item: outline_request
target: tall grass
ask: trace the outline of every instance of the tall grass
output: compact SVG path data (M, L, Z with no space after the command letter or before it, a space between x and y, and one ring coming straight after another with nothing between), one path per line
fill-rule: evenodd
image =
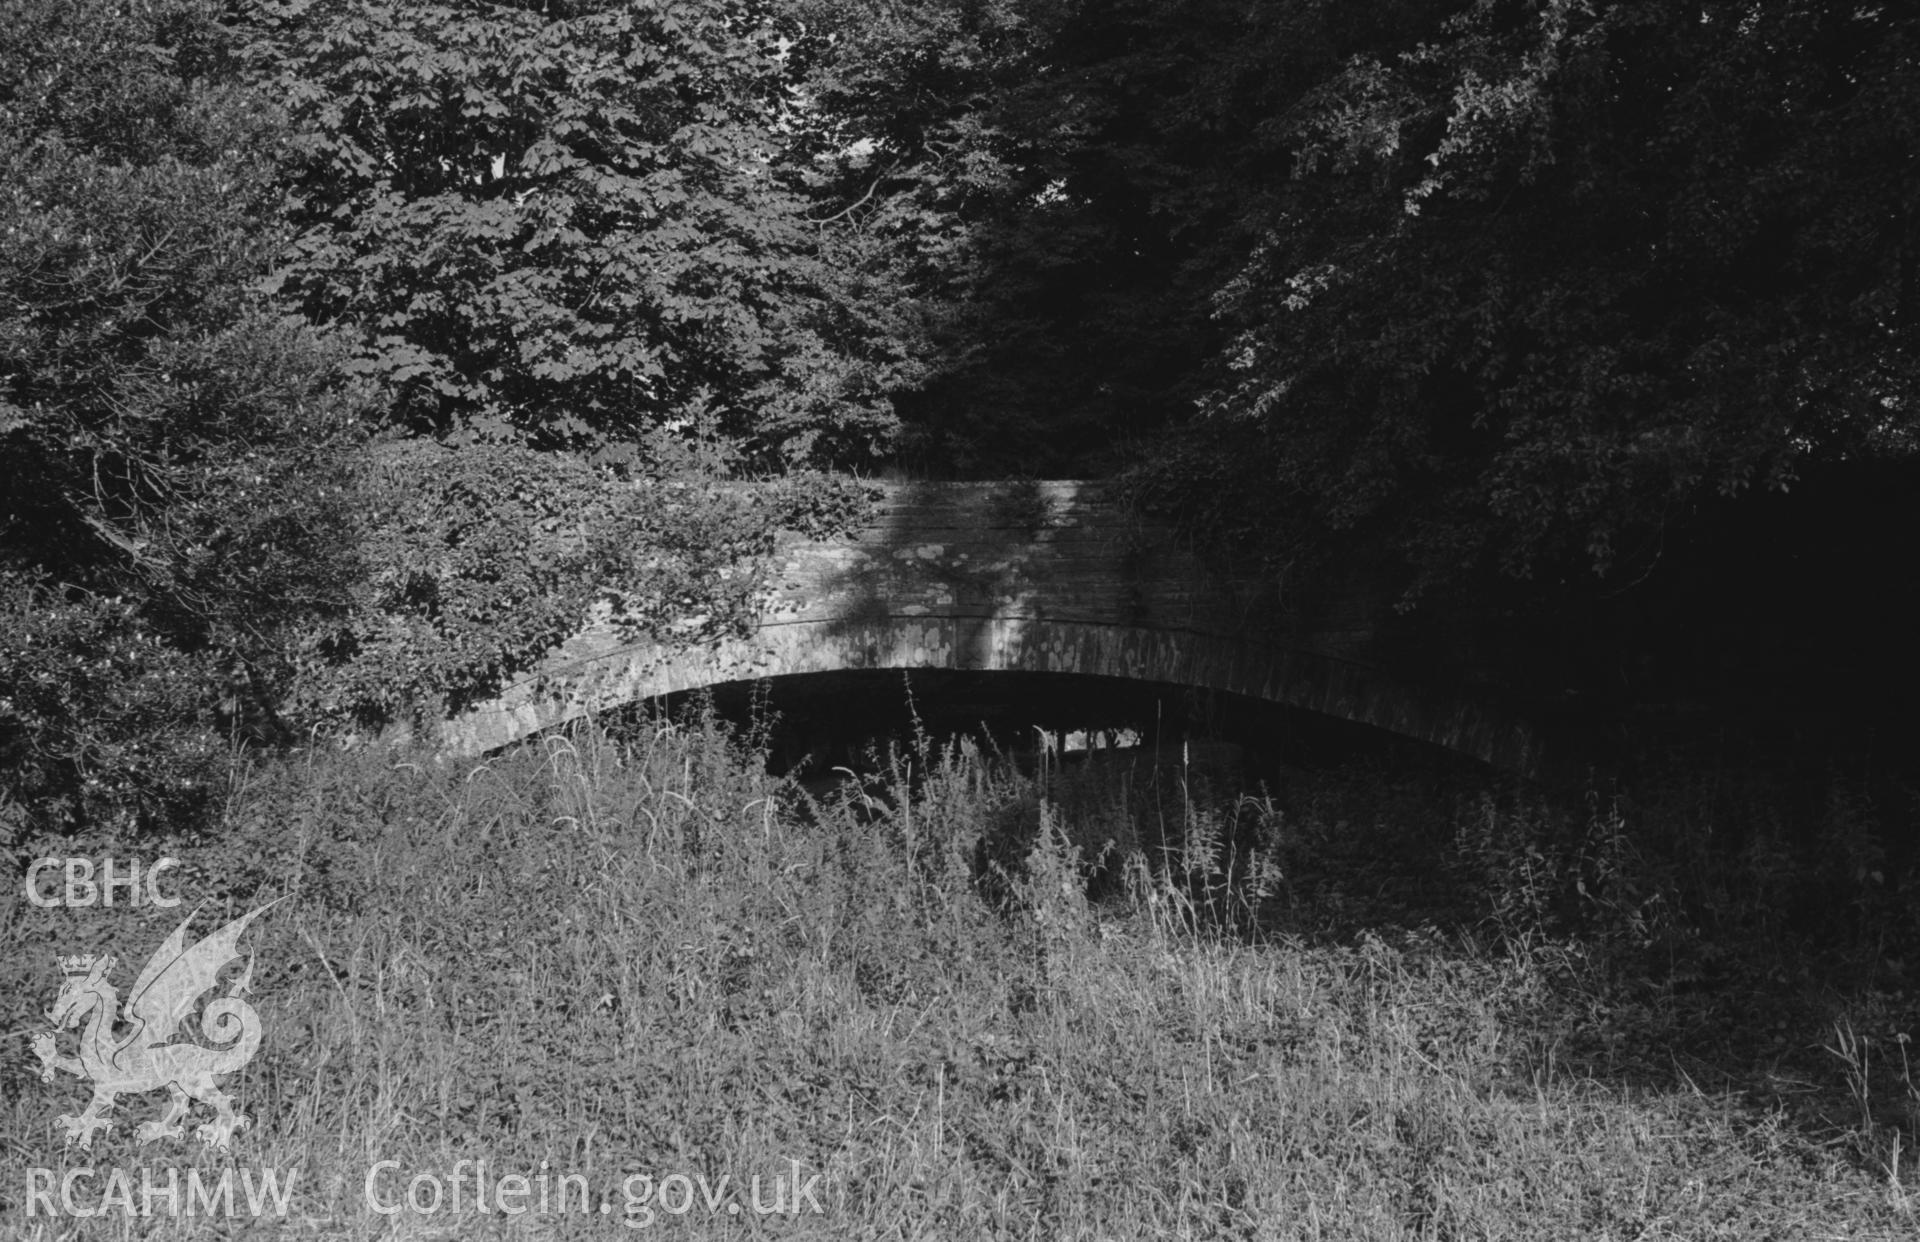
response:
M228 1086L255 1120L226 1158L175 1142L134 1147L131 1126L158 1111L161 1095L130 1098L91 1154L62 1146L52 1118L85 1102L73 1077L43 1085L27 1046L58 983L53 954L111 946L121 987L184 911L8 909L0 1086L0 1226L32 1238L203 1236L249 1223L25 1217L28 1169L244 1166L296 1170L289 1213L260 1227L334 1237L606 1236L616 1223L699 1237L1100 1238L1914 1237L1911 1139L1874 1118L1871 1065L1866 1116L1825 1130L1712 1085L1612 1075L1568 1055L1604 1000L1572 939L1545 934L1548 883L1509 879L1480 932L1437 925L1322 935L1326 886L1287 870L1314 841L1389 841L1338 817L1339 796L1308 790L1293 811L1170 782L1147 793L1018 769L966 745L920 746L824 802L772 778L717 725L644 726L622 740L587 731L459 769L372 751L322 755L246 773L217 833L162 844L186 860L175 886L212 906L195 928L284 896L252 931L254 1000L267 1027L262 1051ZM489 1173L577 1177L592 1190L591 1208L511 1218L471 1208L476 1162ZM1514 867L1507 810L1494 802L1465 838L1449 822L1426 834L1448 858ZM462 1212L377 1214L364 1195L370 1169L381 1205L402 1204L415 1174L467 1187ZM674 1174L731 1196L675 1214L657 1191ZM1831 1086L1860 1077L1858 1040L1824 1056ZM1660 917L1618 886L1606 889L1628 927ZM757 1177L763 1206L780 1178L790 1212L758 1214L747 1191ZM820 1213L791 1192L814 1175Z

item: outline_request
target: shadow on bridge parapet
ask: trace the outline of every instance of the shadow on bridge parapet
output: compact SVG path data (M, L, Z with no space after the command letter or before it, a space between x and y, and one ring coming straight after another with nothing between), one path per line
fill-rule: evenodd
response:
M1388 730L1527 774L1540 768L1539 748L1529 727L1489 706L1399 684L1368 658L1364 611L1334 608L1319 623L1261 607L1256 584L1202 563L1167 530L1137 517L1108 483L1023 482L887 484L869 524L850 537L828 542L789 540L778 548L758 627L748 636L687 649L629 640L609 626L588 624L533 673L443 727L442 752L463 756L485 752L571 720L653 697L725 682L844 670L912 668L1093 674L1242 694Z

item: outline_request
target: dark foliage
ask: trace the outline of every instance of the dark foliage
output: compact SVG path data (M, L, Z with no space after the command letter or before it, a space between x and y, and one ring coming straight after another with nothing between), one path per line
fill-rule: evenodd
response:
M1218 301L1237 333L1206 414L1257 425L1266 438L1262 483L1293 500L1299 518L1330 539L1368 525L1388 532L1410 559L1414 592L1490 568L1517 575L1591 572L1630 582L1659 559L1662 537L1715 498L1787 489L1810 468L1911 454L1914 444L1916 196L1914 24L1891 8L1783 2L1756 4L1484 4L1391 28L1275 118L1295 174L1265 216L1269 235Z
M279 192L271 156L282 135L275 112L237 86L235 51L211 4L177 0L147 6L4 4L0 15L8 36L0 50L0 442L8 480L0 499L0 642L0 760L54 823L113 811L165 819L204 790L212 739L241 718L230 686L237 667L248 685L281 680L290 631L339 605L354 564L343 464L357 413L322 337L273 316L249 290L273 254Z

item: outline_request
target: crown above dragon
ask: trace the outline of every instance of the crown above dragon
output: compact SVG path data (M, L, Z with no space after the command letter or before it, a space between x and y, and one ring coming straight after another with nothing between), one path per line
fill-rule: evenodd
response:
M73 956L62 956L57 959L61 971L70 976L82 976L90 974L102 960L98 954L81 954Z

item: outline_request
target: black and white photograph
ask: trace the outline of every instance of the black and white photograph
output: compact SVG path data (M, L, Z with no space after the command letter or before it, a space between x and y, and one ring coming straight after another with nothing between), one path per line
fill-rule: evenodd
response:
M1920 1240L1920 11L1864 0L0 0L0 1240L71 1242L769 1239L895 1242Z

